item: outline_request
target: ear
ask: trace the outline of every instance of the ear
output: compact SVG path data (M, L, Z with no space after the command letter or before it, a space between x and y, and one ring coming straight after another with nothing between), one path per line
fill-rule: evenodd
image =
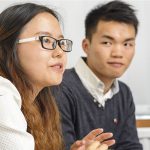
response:
M90 46L90 41L89 40L85 38L86 39L83 39L82 43L82 47L85 53L87 54Z

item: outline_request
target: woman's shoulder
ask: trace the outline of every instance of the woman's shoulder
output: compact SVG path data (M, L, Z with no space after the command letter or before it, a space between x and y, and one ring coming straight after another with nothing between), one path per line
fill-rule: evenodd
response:
M16 87L7 79L0 76L0 111L0 127L2 127L2 125L8 128L14 129L20 131L18 130L25 131L26 131L27 125L26 121L23 114L21 110L21 104L22 102L21 97Z
M13 97L13 98L19 107L21 108L21 97L17 89L13 84L14 83L12 83L7 79L1 76L0 77L0 97L5 97L10 98L8 97Z
M27 123L25 118L21 110L21 97L16 87L7 79L0 76L0 139L2 139L0 142L0 149L4 147L4 149L17 149L15 150L24 149L34 149L34 140L33 136L29 133L27 131Z

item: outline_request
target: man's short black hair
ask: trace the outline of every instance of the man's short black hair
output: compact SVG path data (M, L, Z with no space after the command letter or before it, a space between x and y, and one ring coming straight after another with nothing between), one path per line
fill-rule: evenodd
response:
M113 0L115 1L112 1L102 5L99 5L88 13L86 17L85 24L85 32L86 38L90 39L91 41L92 35L95 31L96 31L98 22L102 20L103 21L113 21L120 22L128 24L133 25L135 29L135 33L137 34L138 28L138 20L135 14L135 10L132 7L132 6L124 2L117 0Z

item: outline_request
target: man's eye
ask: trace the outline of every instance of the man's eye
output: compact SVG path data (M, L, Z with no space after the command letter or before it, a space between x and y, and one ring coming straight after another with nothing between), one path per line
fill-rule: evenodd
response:
M107 46L111 46L113 44L111 42L103 41L105 42L101 42L101 44Z
M135 45L132 43L125 43L124 46L127 47L133 47Z

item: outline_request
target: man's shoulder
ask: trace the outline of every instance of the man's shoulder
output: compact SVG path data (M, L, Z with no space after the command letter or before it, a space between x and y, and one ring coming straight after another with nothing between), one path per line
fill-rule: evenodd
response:
M127 101L133 100L132 92L129 87L125 82L119 81L118 80L119 86L119 91L117 95L119 95L123 98L121 99L124 99L126 104L127 100L129 100Z
M71 69L66 69L63 76L63 83L62 81L63 85L65 83L74 83L78 82L79 78L75 70L75 68L69 68Z
M71 69L66 69L63 75L63 79L60 85L52 86L51 85L51 90L54 95L57 95L58 94L59 96L58 91L59 93L63 92L68 93L68 91L72 91L77 88L79 82L78 79L78 75L76 73L74 68L69 68Z
M64 77L68 76L72 76L72 75L76 74L75 69L76 68L69 68L71 69L66 69L64 73Z
M121 91L130 91L130 88L129 87L125 82L118 80L119 88Z
M75 70L75 68L70 68L72 69L66 69L63 77L63 81L61 83L59 87L64 91L68 92L69 90L72 94L73 91L73 93L77 92L78 94L78 91L85 90L85 88L82 83L78 75Z

